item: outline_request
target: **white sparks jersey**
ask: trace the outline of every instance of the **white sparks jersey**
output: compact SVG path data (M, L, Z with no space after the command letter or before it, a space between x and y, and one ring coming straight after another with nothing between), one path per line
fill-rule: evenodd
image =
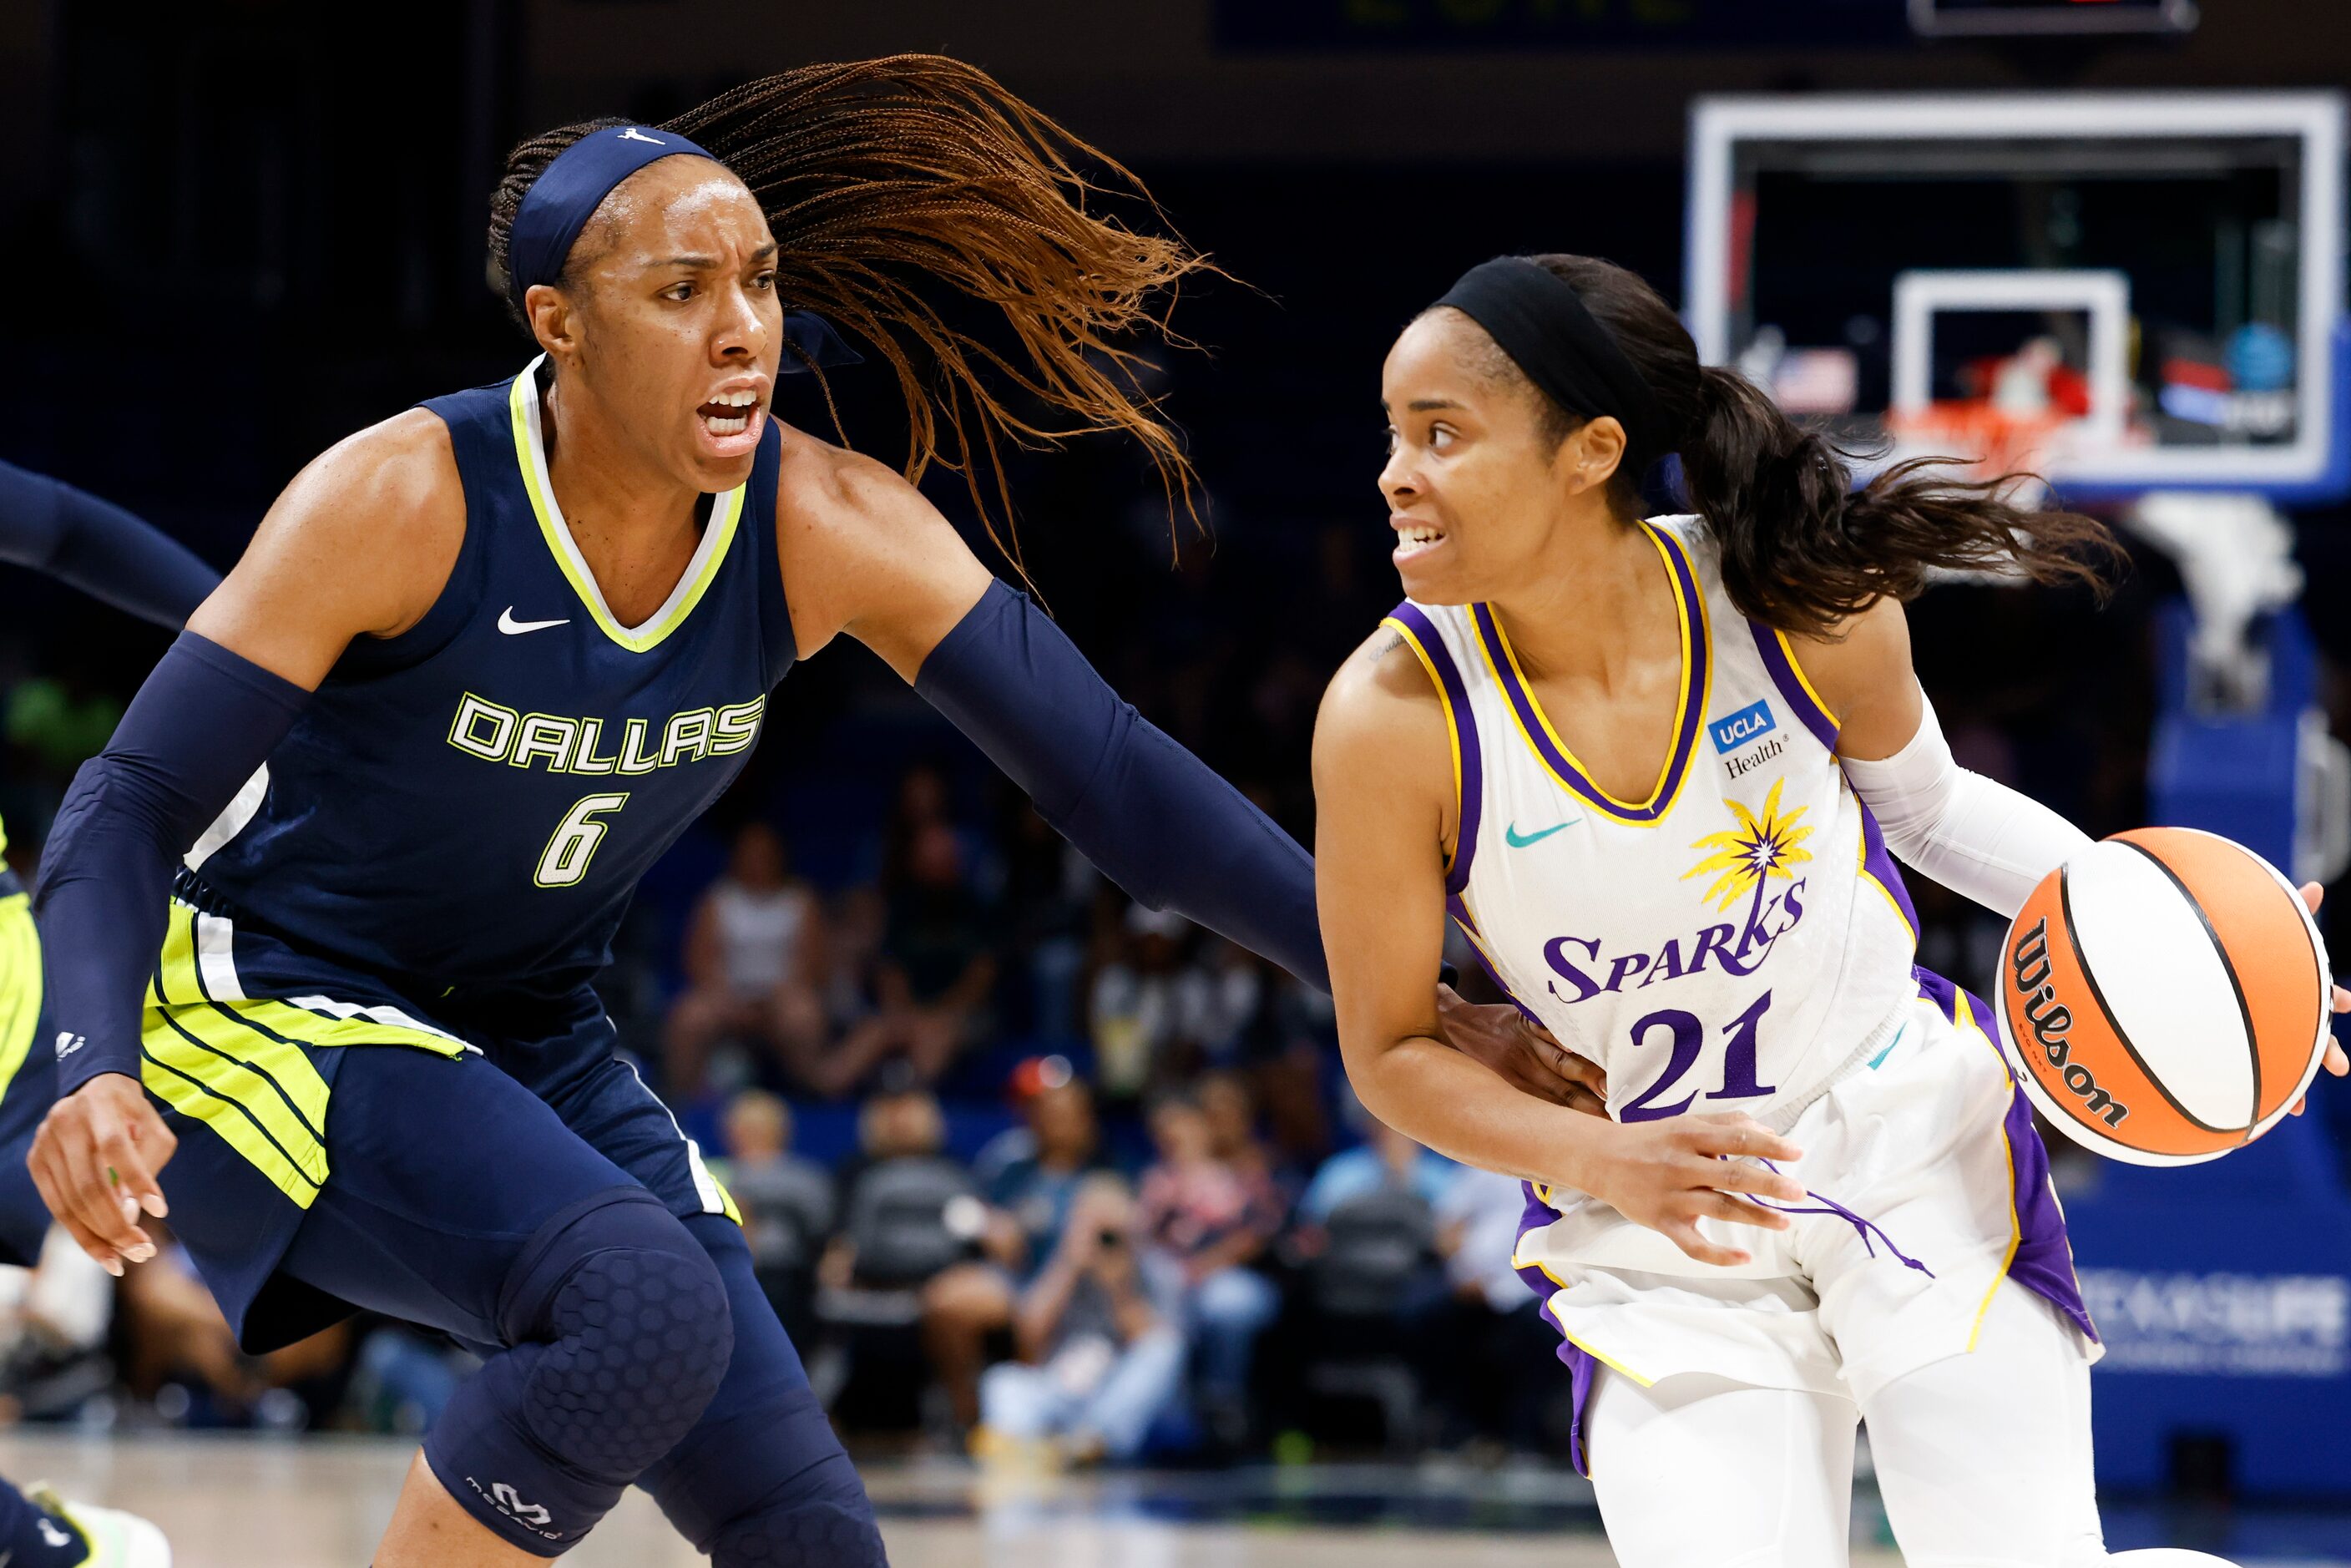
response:
M1565 1044L1606 1069L1613 1116L1624 1123L1707 1112L1739 1112L1784 1130L1819 1093L1891 1040L1914 997L1915 921L1897 872L1834 756L1836 721L1813 692L1783 636L1739 614L1722 590L1713 537L1699 518L1681 516L1644 523L1676 587L1683 674L1672 747L1653 790L1641 801L1614 800L1593 781L1541 707L1491 608L1401 605L1388 621L1426 664L1444 701L1454 749L1460 830L1447 883L1451 914L1501 985Z

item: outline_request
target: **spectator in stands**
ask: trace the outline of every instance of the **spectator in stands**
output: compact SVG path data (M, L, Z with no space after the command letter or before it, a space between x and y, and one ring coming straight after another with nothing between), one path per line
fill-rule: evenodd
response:
M1559 1335L1541 1312L1541 1300L1510 1265L1528 1204L1523 1184L1512 1176L1461 1166L1437 1202L1437 1242L1456 1304L1453 1326L1424 1336L1426 1383L1458 1420L1523 1451L1543 1452L1566 1435L1551 1429L1552 1417L1568 1411L1569 1376L1557 1356Z
M1266 968L1252 954L1200 930L1178 915L1130 904L1108 956L1098 966L1088 999L1089 1023L1105 1090L1125 1099L1150 1088L1188 1082L1209 1063L1232 1064L1241 1057L1245 1040L1259 1023L1267 998Z
M1411 1191L1436 1210L1464 1168L1365 1114L1369 1135L1364 1144L1332 1155L1319 1169L1297 1206L1301 1218L1315 1226L1326 1225L1332 1212L1350 1198L1384 1188Z
M1021 1109L1024 1124L992 1139L975 1162L975 1176L987 1207L980 1259L955 1265L930 1282L924 1294L925 1345L958 1424L967 1427L978 1419L979 1383L991 1339L1013 1329L1018 1292L1058 1247L1080 1185L1095 1166L1100 1137L1091 1092L1061 1057L1025 1061L1013 1073L1012 1093Z
M834 1223L835 1197L831 1176L820 1165L791 1152L793 1127L789 1107L783 1100L762 1091L749 1090L737 1093L727 1104L720 1125L726 1155L716 1174L738 1207L757 1275L788 1331L803 1339L810 1327L816 1267Z
M1081 1037L1078 980L1084 967L1094 901L1104 884L1097 870L1038 813L1027 795L1008 789L1002 813L1005 879L999 920L1010 951L1022 955L1027 969L1027 1030L1033 1037L1058 1044Z
M981 1381L982 1453L1002 1452L1011 1444L1046 1442L1066 1462L1128 1461L1139 1455L1153 1427L1180 1395L1186 1348L1179 1327L1184 1290L1179 1266L1144 1244L1134 1204L1120 1177L1098 1173L1087 1177L1072 1204L1068 1225L1048 1261L1020 1298L1015 1324L1021 1360L991 1367Z
M684 940L685 988L670 1009L664 1041L665 1079L674 1095L690 1099L705 1092L709 1051L720 1041L736 1039L758 1048L796 1080L807 1076L823 1045L827 1023L822 990L827 971L826 924L820 901L806 884L789 874L783 841L768 823L755 821L737 830L726 871L698 900Z
M917 830L905 853L903 883L889 891L885 928L871 986L876 1010L812 1065L805 1079L817 1093L838 1097L862 1082L884 1061L901 1059L922 1083L935 1083L960 1051L986 1033L997 964L985 912L965 877L963 849L953 829L934 821Z
M1216 1155L1213 1125L1196 1098L1172 1093L1154 1104L1149 1125L1160 1157L1144 1176L1141 1191L1142 1222L1151 1239L1178 1261L1185 1281L1186 1314L1193 1330L1201 1415L1217 1440L1235 1447L1247 1436L1247 1387L1254 1342L1278 1312L1280 1296L1270 1281L1252 1268L1280 1228L1283 1216L1278 1196L1264 1170L1245 1171Z

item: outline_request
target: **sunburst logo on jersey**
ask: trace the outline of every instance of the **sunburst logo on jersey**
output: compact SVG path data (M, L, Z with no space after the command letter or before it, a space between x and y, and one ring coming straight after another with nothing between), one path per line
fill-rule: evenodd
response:
M1708 835L1689 846L1713 852L1684 874L1683 880L1711 873L1716 877L1701 897L1727 914L1741 894L1751 894L1750 923L1759 915L1766 885L1772 879L1790 880L1794 875L1791 867L1813 858L1802 845L1814 830L1798 821L1810 809L1802 805L1783 816L1779 810L1784 778L1773 783L1758 814L1735 799L1724 802L1739 820L1740 827Z

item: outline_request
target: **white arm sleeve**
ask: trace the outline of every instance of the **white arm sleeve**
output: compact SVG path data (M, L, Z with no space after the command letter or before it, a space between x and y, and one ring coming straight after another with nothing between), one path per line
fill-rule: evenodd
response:
M1922 695L1922 718L1917 734L1893 757L1877 760L1842 759L1845 774L1878 824L1890 851L1924 874L2007 918L2014 915L2041 880L2093 841L2053 810L2011 788L1958 766L1932 709Z

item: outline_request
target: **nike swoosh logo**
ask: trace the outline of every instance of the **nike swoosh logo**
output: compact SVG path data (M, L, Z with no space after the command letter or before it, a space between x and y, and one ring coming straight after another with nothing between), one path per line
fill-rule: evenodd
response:
M1524 848L1540 841L1573 825L1581 819L1572 819L1531 834L1521 835L1513 823L1506 827L1506 841L1511 848Z
M501 614L497 622L498 631L508 635L520 634L569 623L569 618L523 622L515 621L513 608L510 604Z

